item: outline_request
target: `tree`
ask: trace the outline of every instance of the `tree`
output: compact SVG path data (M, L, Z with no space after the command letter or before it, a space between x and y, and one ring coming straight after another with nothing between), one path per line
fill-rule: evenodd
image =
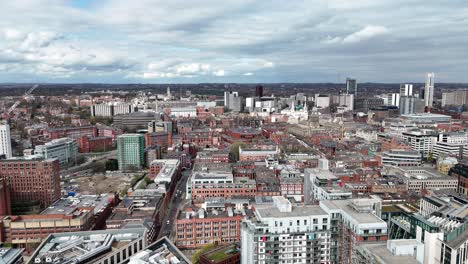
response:
M217 246L214 243L203 246L203 247L199 250L195 252L192 256L191 260L193 264L197 264L199 263L199 259L202 254L206 252L215 248Z
M238 161L240 157L240 148L245 148L247 145L243 142L237 142L233 144L232 143L230 150L230 156L233 161Z
M115 159L110 159L106 161L105 166L107 171L114 171L118 170L118 161Z

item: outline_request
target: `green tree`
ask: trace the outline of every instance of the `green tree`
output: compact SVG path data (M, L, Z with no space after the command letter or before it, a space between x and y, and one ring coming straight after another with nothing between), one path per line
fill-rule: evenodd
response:
M105 166L107 171L114 171L118 170L118 161L115 159L110 159L106 161Z
M199 263L199 259L202 254L206 252L215 248L217 246L213 243L204 246L193 254L191 260L193 264L197 264Z
M239 148L245 148L247 145L245 143L241 142L237 142L233 144L232 143L230 150L230 156L233 161L238 161L240 156L239 152L240 152Z

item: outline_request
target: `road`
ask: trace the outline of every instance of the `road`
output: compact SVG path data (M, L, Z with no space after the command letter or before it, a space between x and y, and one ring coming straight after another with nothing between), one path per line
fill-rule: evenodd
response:
M158 238L165 236L171 237L172 240L175 235L175 227L174 225L178 210L183 205L190 202L190 200L186 200L185 197L186 186L188 179L192 172L192 170L182 170L182 176L180 180L179 180L177 184L170 203L168 207L168 212L162 223L162 226Z
M99 161L117 157L116 156L117 152L115 149L104 154L88 159L87 161L82 164L67 169L60 172L60 175L63 176L82 171L88 169L92 168L93 164L94 163Z

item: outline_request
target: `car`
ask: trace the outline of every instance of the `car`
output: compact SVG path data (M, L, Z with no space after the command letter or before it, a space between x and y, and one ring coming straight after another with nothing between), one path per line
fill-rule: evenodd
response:
M166 224L169 225L170 224L170 220L167 220Z

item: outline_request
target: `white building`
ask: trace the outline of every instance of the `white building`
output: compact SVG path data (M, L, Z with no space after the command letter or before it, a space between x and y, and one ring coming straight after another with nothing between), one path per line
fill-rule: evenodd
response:
M424 93L425 105L427 107L432 108L434 96L434 80L435 74L433 73L427 73Z
M315 107L320 108L326 108L330 106L330 96L326 95L315 94L314 101L315 103Z
M39 145L35 147L34 154L39 155L47 159L53 159L55 158L59 160L60 166L66 166L71 164L75 164L78 152L78 147L77 143L74 139L68 138L59 138L46 143L43 145Z
M176 117L196 117L197 115L196 108L194 107L171 107L170 110L170 115Z
M434 131L430 130L428 130L422 129L424 130L403 132L402 135L403 140L407 142L411 149L421 152L423 155L423 157L428 157L432 151L437 139L437 135Z
M341 107L344 107L344 111L353 111L354 109L354 94L341 94L337 95L332 95L331 98L331 102L334 104L336 104Z
M96 117L112 117L116 115L126 114L130 113L135 112L135 108L136 109L134 105L130 103L116 102L110 102L112 103L108 103L96 104L91 106L91 116Z
M390 174L394 174L402 180L407 186L408 191L420 194L424 190L449 190L456 191L458 187L458 179L454 177L447 176L431 168L419 167L394 167L389 170Z
M352 191L349 189L341 187L339 178L327 169L311 168L313 169L305 169L304 176L304 203L314 203L318 201L329 200L333 200L348 199L352 198Z
M406 150L392 149L381 154L381 159L382 165L387 166L398 166L396 167L405 166L420 166L422 163L422 157L420 152L418 151L410 150Z
M7 159L12 157L11 139L10 132L10 128L8 124L4 124L0 125L0 155L5 155Z
M401 84L400 87L400 96L413 96L413 85L411 84Z
M273 197L273 206L258 206L255 211L255 217L247 218L242 222L241 229L241 264L260 264L277 263L325 263L329 261L330 255L330 215L317 205L312 205L300 206L292 205L290 201L285 198L281 197ZM315 251L313 245L318 245Z
M468 145L468 134L465 132L455 132L451 133L443 133L439 134L438 139L433 148L433 158L437 158L442 155L446 156L450 156L461 157L463 150L463 146Z

